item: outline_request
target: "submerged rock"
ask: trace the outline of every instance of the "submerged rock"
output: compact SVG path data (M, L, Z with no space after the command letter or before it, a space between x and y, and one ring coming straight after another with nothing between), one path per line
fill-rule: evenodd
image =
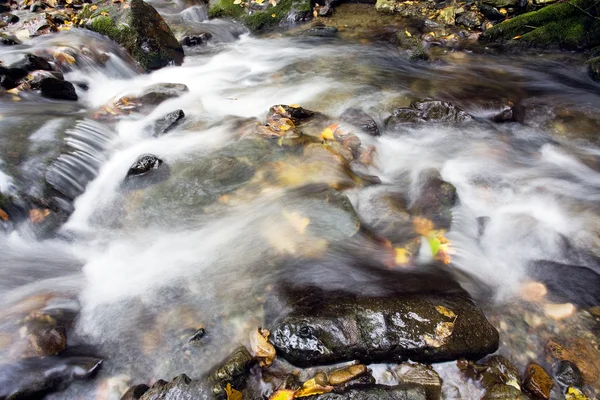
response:
M72 357L68 358L56 357L49 357L41 358L36 357L24 359L14 364L0 364L0 399L20 399L41 398L46 394L56 391L63 390L75 380L87 379L93 376L101 366L102 360L97 358L87 357Z
M418 179L423 182L420 186L419 193L412 203L409 210L412 215L417 215L422 216L434 222L436 227L444 229L449 229L452 221L452 208L456 203L458 198L456 192L456 188L451 184L442 180L438 172L434 170L425 170Z
M555 380L564 388L571 387L580 387L584 384L582 375L579 369L576 364L567 360L561 360L556 363L553 368Z
M467 113L458 107L449 102L433 100L426 100L422 101L413 101L409 107L399 108L393 111L392 115L386 120L385 125L388 130L396 131L401 129L405 124L426 123L458 123L470 121L473 118Z
M519 390L513 386L501 384L497 384L486 390L485 394L481 400L529 400L529 397L524 394Z
M423 362L437 362L454 360L460 358L478 359L496 350L498 346L498 332L486 319L479 308L465 295L423 293L377 297L356 296L344 293L327 293L308 289L294 294L290 311L282 316L280 304L267 314L266 321L272 332L270 340L277 349L277 354L295 365L306 366L356 360L366 363L381 362L395 362L408 359ZM311 298L304 297L308 291Z
M183 48L159 13L148 3L142 0L128 0L119 3L105 1L95 4L96 9L92 10L91 6L86 6L80 15L80 19L85 19L87 28L104 35L115 41L125 48L144 70L149 71L158 69L172 64L179 65L183 62L184 54Z
M201 380L192 380L186 374L181 374L169 382L160 379L139 397L140 400L174 400L197 399L210 399L208 388ZM142 391L141 384L129 390L136 388L140 388L139 391ZM124 395L121 400L125 400Z
M404 363L395 368L393 370L398 379L401 384L412 385L417 385L424 388L426 392L427 400L438 400L441 398L442 380L436 371L430 366L422 364Z
M243 386L250 368L254 364L254 360L252 356L244 346L240 346L217 367L209 376L209 381L213 384L211 392L215 396L224 398L226 394L225 390L228 384L237 389L241 389Z
M121 400L138 400L151 388L145 384L141 384L130 387L121 398Z
M353 108L349 108L343 112L340 118L343 121L356 126L360 128L363 132L372 136L380 136L380 132L378 127L375 121L368 114L361 110Z

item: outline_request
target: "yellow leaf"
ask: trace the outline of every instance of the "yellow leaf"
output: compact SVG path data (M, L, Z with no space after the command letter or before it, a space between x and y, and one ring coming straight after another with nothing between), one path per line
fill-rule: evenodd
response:
M323 130L321 134L321 138L325 140L334 140L335 138L334 134L337 129L339 125L337 124L332 124Z
M8 214L1 209L0 210L0 220L7 221L8 221L9 217Z
M275 18L276 16L276 14L274 13L270 15L272 16L270 17Z
M433 222L425 218L421 217L415 217L413 220L413 225L416 232L417 233L423 236L429 236L434 227Z
M569 387L566 394L565 395L566 400L589 400L589 399L582 391L578 389L573 387Z
M54 52L53 56L56 61L60 63L67 63L72 65L76 63L76 61L74 57L70 55L63 51L59 48Z
M301 213L295 212L288 212L284 210L282 212L283 216L287 219L295 230L300 234L304 234L306 228L310 223L310 219L306 217L302 217Z
M233 4L237 4L235 5L240 4L241 4L242 0L234 0Z
M300 108L302 107L298 104L290 104L289 107L294 108Z
M225 389L225 391L227 395L227 400L243 400L242 393L233 388L232 387L230 383L227 383L227 385Z
M264 0L254 0L256 4L262 5L264 2Z
M456 316L456 314L454 312L447 308L443 306L440 305L435 307L436 311L445 316L451 318L455 318Z
M404 248L395 248L395 263L398 265L406 265L410 262L411 252Z
M93 5L89 8L93 11L94 11L98 9L98 6L97 5Z
M435 335L426 334L423 338L426 344L431 347L440 347L445 344L446 344L447 340L451 335L453 331L454 327L454 322L441 322L437 324L435 331Z
M406 28L405 33L408 37L412 37L411 33L410 33Z
M280 389L273 393L269 398L269 400L293 400L295 391L290 389Z
M314 378L308 380L303 384L301 388L296 391L294 396L295 398L304 397L321 394L330 392L333 390L333 386L325 386L319 385Z
M45 219L50 213L51 212L47 209L42 210L40 209L33 209L29 211L29 217L30 221L37 224L43 222Z
M516 36L515 36L511 39L514 40L519 39L523 36L522 35L518 35Z

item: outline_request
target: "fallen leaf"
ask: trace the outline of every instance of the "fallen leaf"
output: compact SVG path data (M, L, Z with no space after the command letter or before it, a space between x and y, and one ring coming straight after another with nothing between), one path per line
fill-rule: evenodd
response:
M269 330L257 330L251 334L250 341L251 349L254 355L259 361L259 365L265 368L269 367L273 362L276 356L276 351L273 345L267 341L269 334Z
M55 60L59 63L67 63L73 65L76 63L76 59L72 56L59 48L54 52L53 56Z
M300 108L302 107L298 104L290 104L289 107L294 108Z
M406 36L411 37L412 37L412 35L406 28L405 32Z
M29 212L29 218L32 223L40 223L44 221L46 217L50 214L50 210L46 209L43 210L39 209L31 209Z
M301 213L295 212L288 212L284 210L282 213L284 217L288 220L294 229L300 234L304 234L306 228L310 223L310 219L306 217L302 217Z
M8 214L1 209L0 210L0 220L7 221L9 220L9 218Z
M578 389L573 387L569 387L565 395L565 399L568 400L589 400L589 399L582 391Z
M456 314L454 312L447 308L443 306L440 305L435 307L436 311L445 316L451 318L456 318Z
M408 250L404 248L394 248L395 254L395 263L398 265L406 265L410 262L411 252Z
M325 128L322 132L320 136L322 139L327 140L334 140L335 138L334 134L337 129L339 125L337 124L332 124Z
M435 335L426 334L423 338L426 344L431 347L440 347L445 344L446 344L447 340L451 335L453 331L454 327L454 322L441 322L437 324L435 331Z
M512 39L512 40L516 40L522 38L522 35L516 35L518 36L514 36Z
M234 0L233 4L239 5L240 3L241 5L242 0Z
M301 388L296 391L294 395L295 398L304 397L321 394L327 393L333 391L333 386L325 386L319 385L314 378L308 380L303 384Z
M98 9L98 6L97 5L93 5L90 7L91 11L94 11Z
M269 398L269 400L292 400L294 397L295 391L290 389L280 389L273 393Z
M425 218L421 217L415 217L413 220L413 225L416 233L417 233L423 236L429 236L434 227L434 226L433 222Z
M275 18L276 16L276 14L274 13L270 15L272 16L270 17Z
M227 383L225 390L227 396L227 400L243 400L242 393L239 391L233 388L232 387L230 383Z
M264 0L254 0L255 3L261 5L264 3Z

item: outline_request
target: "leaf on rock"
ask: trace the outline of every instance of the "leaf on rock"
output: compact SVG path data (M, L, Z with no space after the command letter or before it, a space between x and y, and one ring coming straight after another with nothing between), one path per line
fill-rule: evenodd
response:
M408 250L404 248L394 248L395 254L395 263L398 265L407 265L410 261L411 256L411 252Z
M589 399L582 391L578 389L573 387L569 387L565 395L565 399L568 400L589 400Z
M254 0L256 4L262 5L264 2L264 0Z
M453 331L454 327L454 322L441 322L437 324L434 335L427 334L423 337L426 344L431 347L440 347L446 344L447 340L451 335Z
M320 135L322 139L327 140L334 140L335 138L334 134L337 129L339 125L337 124L332 124L325 128Z
M290 104L289 107L292 108L301 108L301 105L297 104Z
M292 400L294 397L295 391L290 389L280 389L273 393L269 398L269 400Z
M243 397L241 392L233 388L230 383L227 383L225 390L227 396L227 400L243 400Z
M1 209L0 210L0 220L4 221L8 221L9 219L9 218L8 214Z
M413 220L413 225L416 233L420 234L420 235L428 237L433 229L434 229L434 225L433 222L425 218L421 217L415 217Z
M270 331L262 329L261 330L257 330L251 334L250 343L252 351L254 355L259 361L259 365L264 368L269 367L273 362L276 356L276 351L273 345L267 341Z
M295 398L304 397L322 394L330 392L333 390L333 386L325 386L319 385L314 378L308 380L303 384L301 388L296 391L294 396Z
M434 237L429 239L429 243L431 250L432 254L434 257L438 254L440 247L441 243L439 239L436 237Z
M443 306L440 305L435 307L436 311L445 316L451 318L456 318L456 314L451 310Z
M53 56L55 60L59 63L67 63L71 65L73 65L76 63L76 59L72 56L61 49L59 48L54 52Z

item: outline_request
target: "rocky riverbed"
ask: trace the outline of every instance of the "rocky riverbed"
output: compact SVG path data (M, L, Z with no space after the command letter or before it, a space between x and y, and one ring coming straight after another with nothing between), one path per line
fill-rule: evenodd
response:
M0 289L0 399L270 399L596 399L600 394L600 269L598 196L600 184L598 136L600 16L597 3L586 0L377 1L235 0L201 1L83 0L4 0L0 6Z

